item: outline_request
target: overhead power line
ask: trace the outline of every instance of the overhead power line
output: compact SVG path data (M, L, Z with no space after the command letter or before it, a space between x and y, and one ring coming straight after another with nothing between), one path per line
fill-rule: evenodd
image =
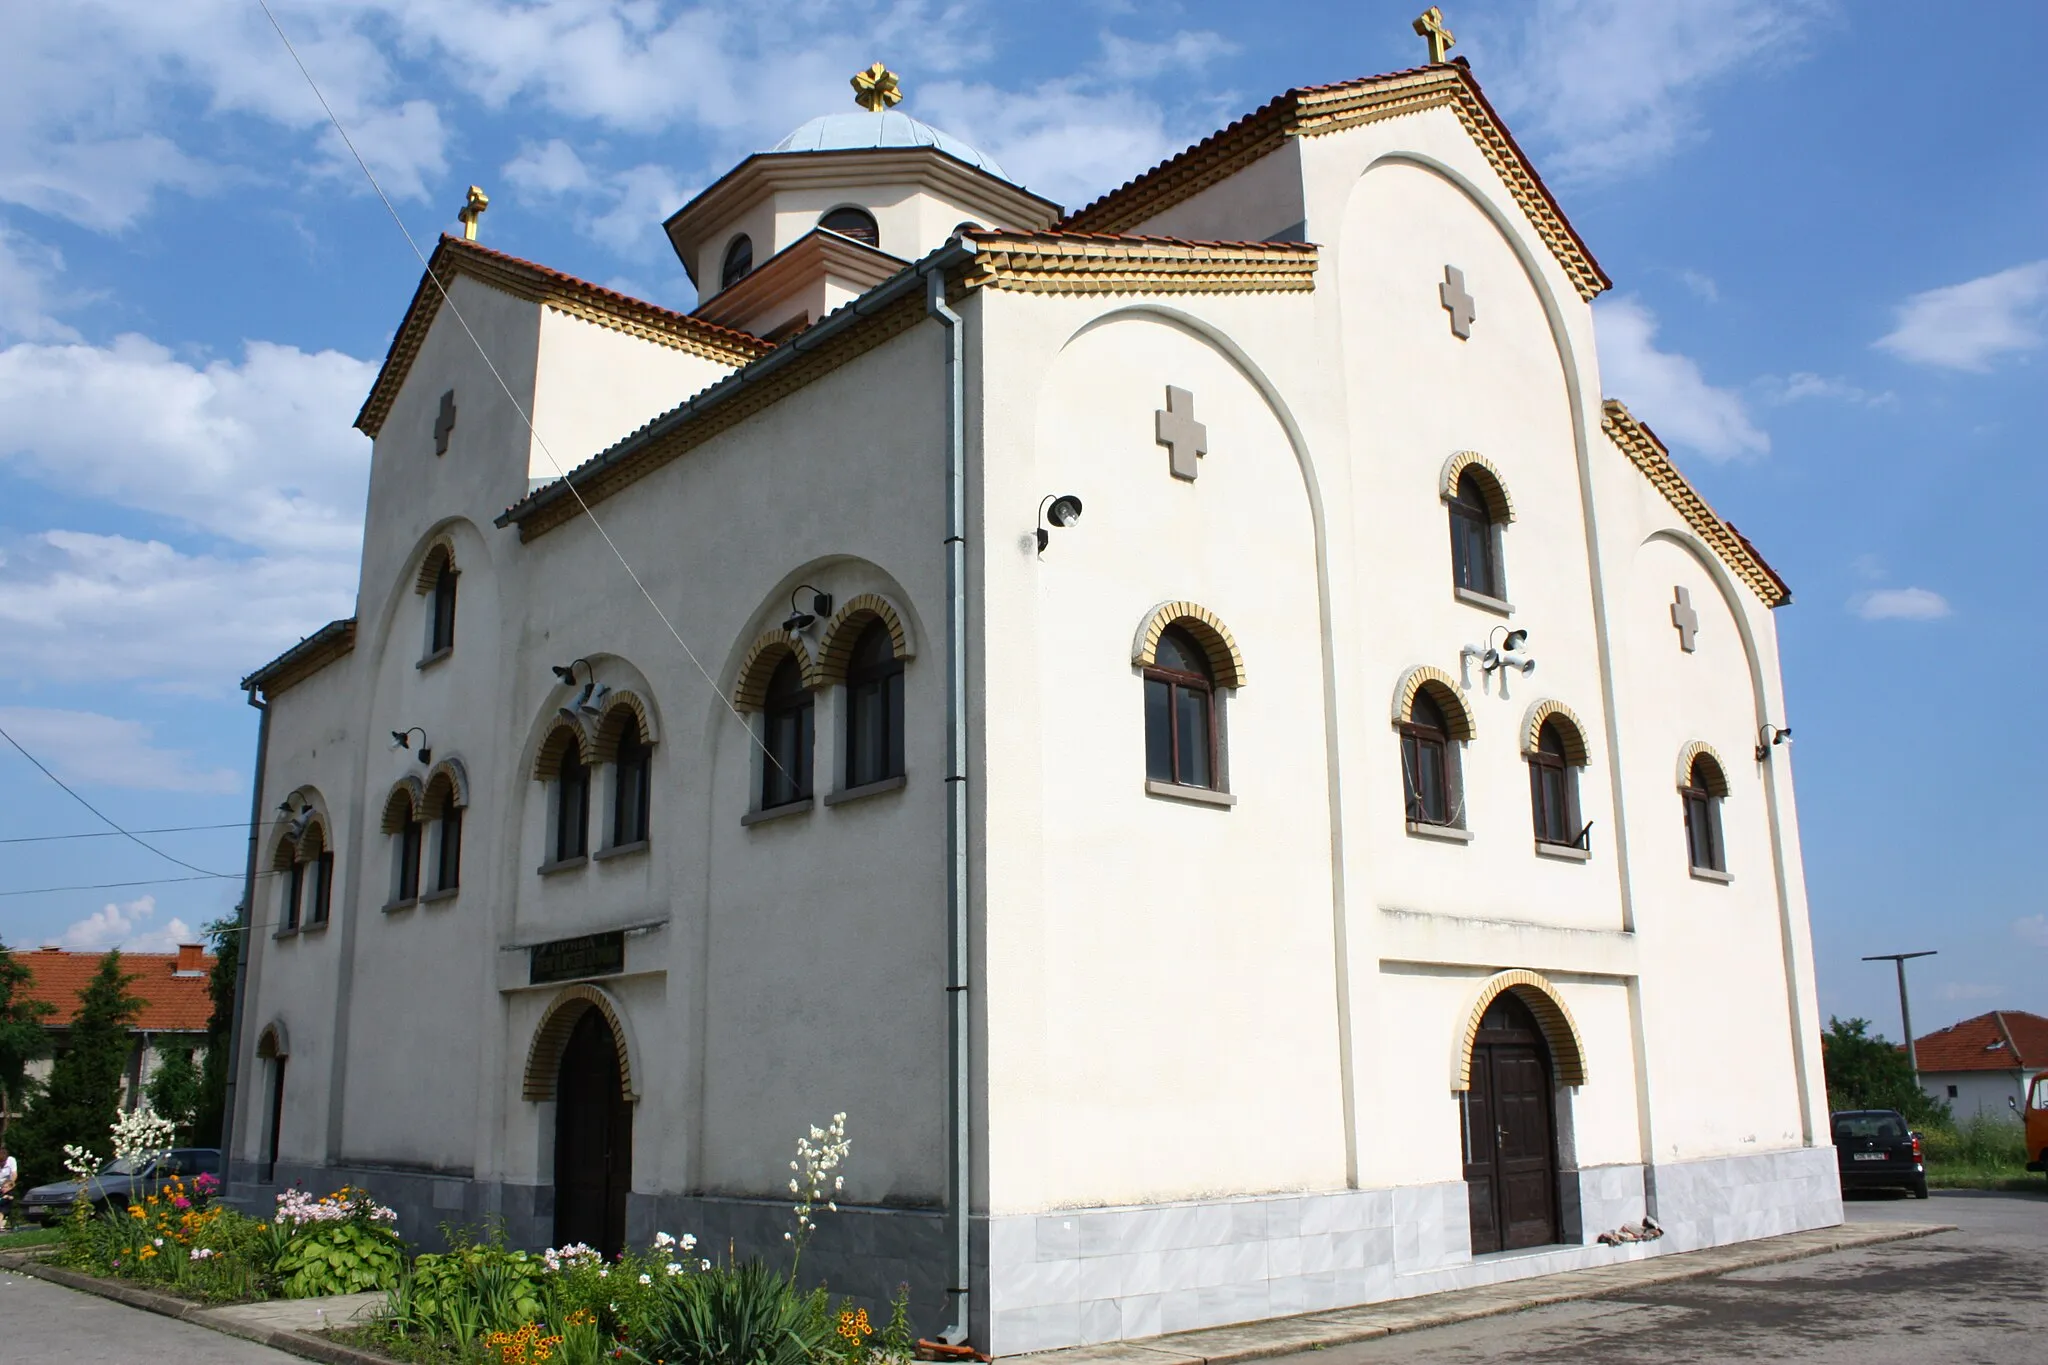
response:
M96 831L78 833L0 838L0 845L7 845L121 837L118 831ZM134 830L133 834L157 834L232 829L241 830L247 828L247 822L237 821L218 824L150 828Z
M202 873L198 875L106 883L73 885L7 890L0 890L0 897L12 897L76 891L116 889L210 880L241 881L241 874ZM266 870L258 875L270 875Z
M63 781L8 733L4 728L0 728L0 736L50 780L96 817L109 826L112 831L172 863L209 878L231 877L237 875L214 872L176 857L150 844L106 815Z

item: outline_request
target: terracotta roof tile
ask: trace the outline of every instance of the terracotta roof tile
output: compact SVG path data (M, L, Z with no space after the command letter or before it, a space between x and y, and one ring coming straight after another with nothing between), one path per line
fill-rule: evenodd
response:
M2048 1068L2048 1018L2021 1011L1996 1011L1964 1020L1916 1040L1915 1046L1920 1072L2005 1071L2019 1069Z
M128 989L145 1003L132 1028L137 1031L205 1032L213 1009L207 981L216 958L193 945L178 954L122 953L122 970L136 978ZM67 1026L80 1008L79 995L96 972L102 953L44 949L14 953L15 960L30 970L29 996L54 1006L54 1013L44 1017L46 1027ZM187 964L188 974L177 973L181 960Z

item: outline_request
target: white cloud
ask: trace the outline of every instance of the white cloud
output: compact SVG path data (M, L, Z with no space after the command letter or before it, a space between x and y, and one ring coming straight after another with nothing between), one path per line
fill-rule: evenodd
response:
M1236 54L1240 50L1237 44L1212 31L1200 30L1182 30L1158 41L1146 41L1104 32L1100 38L1101 55L1098 65L1100 73L1111 80L1144 80L1175 70L1198 72L1206 69L1219 59Z
M1795 372L1785 376L1768 376L1759 381L1769 402L1779 405L1786 405L1810 399L1837 401L1859 406L1889 406L1897 404L1897 396L1890 391L1872 392L1843 379L1826 377L1810 372Z
M1595 178L1643 170L1703 135L1699 108L1711 87L1744 73L1796 60L1806 31L1826 7L1823 0L1690 0L1650 5L1637 0L1543 0L1529 10L1520 28L1494 36L1476 30L1465 44L1482 74L1499 70L1498 100L1532 141L1545 145L1540 161L1547 175L1566 180Z
M2022 941L2033 946L2048 948L2048 914L2037 914L2012 920L2011 927L2014 935Z
M142 723L88 712L38 708L0 707L0 726L67 783L129 789L231 794L243 787L244 777L227 768L200 769L190 752L155 748L150 727Z
M75 951L102 952L111 948L140 953L173 953L180 944L201 942L200 936L180 918L172 917L159 928L147 929L146 925L156 914L155 897L146 895L126 903L108 903L101 910L71 924L64 931L58 946Z
M1711 304L1720 302L1720 295L1717 281L1702 272L1686 269L1679 272L1680 279L1692 293L1703 301Z
M2044 343L2044 324L2048 324L2048 259L2021 265L1962 283L1914 294L1895 309L1895 329L1874 344L1909 362L1943 368L1984 372L1999 355L2038 349Z
M542 144L524 146L517 157L503 167L501 173L515 190L546 197L554 197L590 190L594 179L581 157L565 140L557 138Z
M70 494L99 498L176 520L232 542L274 550L352 559L358 541L370 444L349 426L375 374L375 365L332 351L310 354L271 343L249 342L240 364L219 360L195 366L145 336L123 335L108 346L19 344L0 351L0 458Z
M55 279L62 271L62 257L56 250L36 242L0 223L0 341L16 339L35 341L76 341L78 333L52 316L55 311L71 302L53 289Z
M1605 394L1622 399L1669 444L1685 447L1716 461L1769 452L1770 436L1752 423L1742 397L1733 390L1714 387L1705 380L1698 364L1686 356L1657 349L1655 342L1658 324L1654 314L1634 295L1604 298L1597 307L1596 338Z
M1862 619L1869 621L1892 620L1930 620L1943 618L1952 614L1951 605L1940 593L1918 587L1880 589L1858 594L1850 600L1851 610Z

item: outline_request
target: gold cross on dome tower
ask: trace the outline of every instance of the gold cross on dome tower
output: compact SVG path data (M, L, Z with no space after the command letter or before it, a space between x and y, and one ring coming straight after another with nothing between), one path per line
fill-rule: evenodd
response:
M472 185L468 188L465 204L457 216L463 226L465 240L476 241L478 237L477 226L479 218L489 205L489 198L478 186Z
M1428 42L1431 64L1440 64L1446 61L1447 50L1456 43L1455 36L1445 25L1440 7L1431 5L1413 22L1413 31Z
M856 104L870 112L879 113L900 102L903 97L898 76L878 61L868 68L854 75L850 82L856 93Z

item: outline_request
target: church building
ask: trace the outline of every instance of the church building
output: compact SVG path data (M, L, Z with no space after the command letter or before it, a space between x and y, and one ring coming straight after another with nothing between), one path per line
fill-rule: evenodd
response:
M358 1183L397 1208L408 1237L497 1217L519 1245L643 1243L658 1230L779 1257L795 1138L843 1110L853 1151L804 1271L873 1300L908 1282L918 1329L1000 1355L1355 1305L1839 1223L1774 611L1790 590L1599 378L1592 300L1611 283L1429 15L1430 62L1412 70L1287 92L1075 212L1033 194L984 153L899 111L896 77L878 65L855 77L856 107L818 117L709 185L664 224L700 302L679 314L479 244L480 190L435 250L356 423L374 442L356 607L244 680L263 718L230 1169L240 1196ZM1601 1243L1649 1216L1661 1240Z

